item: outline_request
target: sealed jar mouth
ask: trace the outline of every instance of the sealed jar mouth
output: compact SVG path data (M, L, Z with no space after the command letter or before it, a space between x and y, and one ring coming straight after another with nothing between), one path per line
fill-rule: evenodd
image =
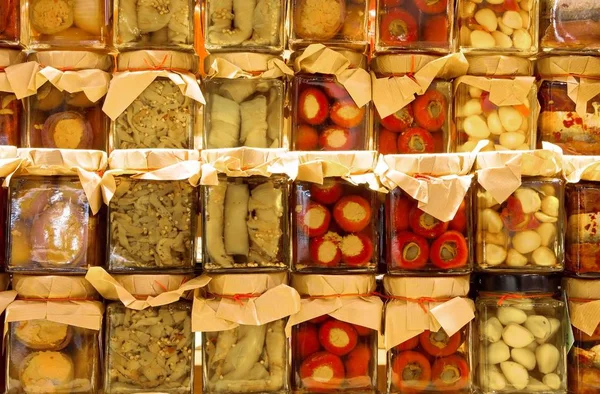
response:
M516 293L520 293L529 295L538 293L552 295L561 291L561 279L560 275L554 274L499 274L497 275L481 275L477 277L476 284L476 288L480 295L487 293L489 294Z

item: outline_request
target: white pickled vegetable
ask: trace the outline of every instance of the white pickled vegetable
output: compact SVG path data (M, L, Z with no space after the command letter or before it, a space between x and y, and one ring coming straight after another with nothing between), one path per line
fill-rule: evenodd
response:
M520 364L524 367L529 371L531 371L535 368L536 364L536 358L534 352L525 348L521 348L517 349L511 349L511 359Z
M527 230L525 231L519 232L513 236L512 241L513 246L519 253L523 254L527 254L532 252L539 248L541 244L541 239L540 235L536 232L532 230Z
M504 329L502 334L502 338L504 342L509 346L513 348L523 348L530 344L535 339L533 335L528 330L521 326L517 324L508 324Z
M527 370L521 365L515 362L510 361L506 361L502 363L501 362L500 366L503 373L507 380L518 390L523 390L527 385L529 381L529 376Z
M535 352L538 365L538 370L542 373L546 374L551 373L555 371L558 365L560 358L560 352L554 345L550 344L543 344L538 347Z
M520 324L524 323L527 319L527 314L523 310L510 306L505 306L498 308L497 315L499 321L505 326L512 323Z

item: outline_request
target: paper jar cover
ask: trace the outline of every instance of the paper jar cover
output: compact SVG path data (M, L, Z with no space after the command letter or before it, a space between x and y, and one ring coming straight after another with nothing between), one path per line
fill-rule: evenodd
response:
M40 276L22 275L14 274L12 283L13 289L17 291L19 297L31 299L66 299L70 298L75 299L98 299L99 295L94 288L84 277L76 276L54 276L56 275Z
M117 71L136 70L148 70L171 69L185 70L196 73L198 64L198 57L191 53L163 50L139 50L128 52L120 52L117 57Z
M7 307L6 312L6 323L4 329L4 334L6 334L8 327L8 323L13 322L43 319L59 323L67 324L72 326L96 330L100 330L102 326L102 321L104 309L102 302L96 301L56 301L48 300L36 301L16 300Z
M284 76L294 76L293 71L286 65L282 59L272 55L253 53L231 53L210 55L205 59L207 73L210 78L225 78L229 79L242 78L258 78L263 79L280 78Z
M465 84L469 86L475 87L489 93L488 97L490 102L498 106L509 106L524 105L529 107L531 105L530 98L535 81L535 77L521 76L510 78L489 78L477 76L465 75L456 79L454 85L454 90L455 94L461 84ZM533 111L537 111L537 108L529 108Z
M120 150L121 149L112 151L108 159L108 165L110 169L149 171L165 168L182 162L191 161L199 161L200 155L197 150L169 149L130 149Z
M591 336L597 328L600 323L600 280L591 280L567 278L564 282L565 291L569 301L569 309L572 326Z
M9 286L10 282L10 278L9 274L0 274L0 314L4 312L8 305L13 302L17 295L17 292L14 290L7 290Z
M113 64L112 56L102 53L87 51L62 51L53 50L49 51L43 51L30 53L27 60L37 62L43 67L51 67L61 69L70 69L74 70L91 69L96 69L110 72Z
M532 61L526 58L511 56L494 55L496 56L485 55L487 56L469 56L468 61L469 65L468 74L480 76L530 76L533 72L533 65Z
M17 153L18 151L16 147L12 146L0 146L0 178L10 178L10 176L16 172L22 163L24 159L19 158Z
M25 54L19 50L4 49L0 49L0 92L7 92L12 93L13 89L10 83L7 75L3 69L8 67L14 65L21 63L25 60Z
M562 157L563 175L568 183L576 183L582 180L587 181L593 181L600 182L600 156L570 156L566 155Z
M474 303L465 297L469 294L469 276L450 277L411 278L385 276L384 281L385 292L393 298L386 304L385 333L385 345L387 350L416 336L427 330L436 332L442 327L449 336L459 331L474 318ZM403 297L411 300L397 299L392 297Z

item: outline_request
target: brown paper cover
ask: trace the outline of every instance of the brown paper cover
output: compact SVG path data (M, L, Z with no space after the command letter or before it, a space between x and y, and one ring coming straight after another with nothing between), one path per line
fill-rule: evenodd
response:
M39 63L42 67L47 66L60 69L70 69L74 70L93 69L108 71L112 71L113 60L110 55L95 52L85 51L42 51L40 52L34 52L28 55L27 60Z
M423 95L435 78L450 79L466 74L468 66L465 56L460 52L442 57L436 57L425 55L384 55L374 59L374 71L385 74L379 78L372 74L373 101L381 117L385 117L399 110L415 100L417 95Z
M176 302L182 297L186 298L196 289L202 288L210 281L209 277L204 275L194 278L188 275L117 275L113 277L100 267L91 267L85 277L98 292L106 299L120 301L128 308L138 310L170 304Z
M13 302L17 295L17 292L14 290L7 290L10 284L10 278L9 274L0 274L0 314L4 312L8 305Z
M600 156L576 156L566 155L562 157L563 170L563 174L567 182L572 183L576 183L582 180L600 182Z
M568 278L564 280L565 291L569 300L569 310L572 326L580 330L589 336L592 336L600 323L600 280L586 280L580 279Z
M99 295L91 284L83 276L55 276L51 275L47 276L13 275L12 287L18 294L20 298L35 299L63 299L67 298L84 299L98 299Z
M381 183L389 190L400 188L418 202L418 208L442 221L447 222L453 219L465 197L471 185L473 176L470 172L476 156L468 154L406 155L396 155L380 156L375 172L378 176Z
M385 276L384 281L384 289L389 296L404 297L416 300L423 298L441 299L438 303L424 300L420 303L406 300L392 299L386 304L385 323L385 346L387 350L414 337L427 330L438 331L442 327L450 337L474 319L474 305L472 301L466 298L469 292L469 276L446 277L414 278Z
M0 49L0 92L7 92L12 93L13 89L9 81L7 74L2 69L6 68L10 66L22 63L25 59L25 55L21 50Z
M468 75L489 76L530 76L533 72L533 63L530 59L511 56L491 56L474 56L468 57L469 68Z
M209 77L214 78L225 78L229 79L242 78L280 78L284 76L294 76L293 70L290 69L281 58L273 55L262 54L247 52L241 53L231 53L210 55L205 60L205 68Z
M1 86L3 91L14 92L17 99L21 99L36 94L38 87L41 85L36 77L41 68L37 62L31 61L27 62L15 64L5 68L4 73L0 73L3 82Z
M187 70L195 74L197 72L198 62L198 57L190 53L172 51L156 50L144 50L142 51L123 52L118 54L117 59L117 71L122 71L130 69L142 69L146 70L159 69L174 69Z
M478 88L489 93L489 101L498 106L530 105L529 95L535 83L535 77L525 76L518 76L511 78L488 78L479 76L465 75L456 79L454 83L454 88L455 94L460 85L464 84ZM536 113L539 108L534 108Z
M320 316L329 315L339 320L381 331L381 325L383 309L383 303L379 297L373 293L376 288L375 276L370 275L293 275L291 284L303 297L300 310L290 317L286 326L286 335L290 335L293 326Z
M239 148L209 149L201 151L202 165L202 177L200 181L200 185L218 185L218 174L225 174L231 177L246 177L258 175L268 177L274 174L288 174L293 170L293 166L286 162L285 157L286 152L285 149L272 149L241 147Z
M521 176L529 176L552 177L556 176L562 172L562 151L557 146L547 143L543 144L544 149L529 151L510 152L506 151L478 153L476 161L476 170L478 182L482 185L485 190L489 191L497 202L502 203L516 190L521 186Z
M6 178L11 176L14 172L18 170L23 161L18 155L18 148L11 146L0 146L0 178Z
M55 322L88 329L97 330L101 330L104 307L102 302L96 301L34 301L16 300L9 305L6 310L6 323L4 329L5 336L10 322L44 319Z
M362 55L356 54L346 51L336 51L326 47L321 44L311 44L301 54L294 59L294 67L296 72L315 73L335 75L339 83L341 83L353 99L357 106L362 107L371 101L371 78L369 74L365 69L357 67L352 67L353 60L358 56L365 57Z
M231 275L214 275L208 285L208 293L204 295L197 294L194 300L192 316L192 331L219 331L232 329L241 324L246 325L263 325L273 321L285 318L297 312L300 308L300 297L294 289L287 285L287 273ZM232 299L235 295L242 295L241 299Z

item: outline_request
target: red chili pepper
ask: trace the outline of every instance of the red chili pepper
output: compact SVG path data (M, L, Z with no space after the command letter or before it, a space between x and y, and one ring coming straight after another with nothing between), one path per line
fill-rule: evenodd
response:
M321 325L318 335L320 342L324 349L338 356L344 356L354 349L357 344L358 338L358 334L351 324L333 319L331 319Z
M302 360L320 350L321 348L318 337L317 327L313 324L307 323L303 323L296 327L293 334L294 348L297 354Z
M413 105L415 120L418 125L430 131L435 131L441 129L447 118L447 101L444 95L436 89L429 89L422 95L416 97Z
M411 199L402 195L398 196L398 195L393 193L389 195L391 210L391 226L396 232L409 230L409 214L414 204L415 206L414 200Z
M392 383L400 392L409 394L422 392L429 386L431 378L431 366L429 361L425 356L420 353L412 351L408 351L397 354L392 363Z
M415 0L415 5L423 12L427 14L435 14L443 12L446 10L447 0Z
M432 380L437 389L441 391L457 391L466 387L469 380L469 367L466 360L460 355L455 354L450 356L437 359L432 366Z
M299 374L302 381L302 385L307 389L318 390L332 390L340 388L344 382L345 375L343 361L337 356L326 351L322 351L313 354L303 361L299 370Z
M413 109L411 104L409 104L397 111L385 117L380 119L381 125L390 131L395 132L400 132L404 130L408 127L413 123L414 119Z
M487 114L493 111L498 109L498 106L490 101L489 98L489 92L483 92L481 93L480 101L483 112Z
M329 180L325 180L323 184L324 185L312 184L310 188L310 194L312 199L322 204L329 205L334 203L340 199L343 194L343 187L341 183L335 181Z
M457 351L461 344L461 333L457 332L453 336L449 337L442 328L437 332L425 331L419 336L420 344L425 351L432 356L437 357L449 356Z
M399 153L413 154L422 153L434 153L435 149L435 142L432 135L426 130L419 127L413 127L408 129L399 136L398 141L398 149Z
M329 114L329 100L322 90L311 87L304 90L300 95L298 99L298 117L305 122L311 125L318 125L324 122L327 118Z
M398 152L397 144L398 134L382 127L381 127L379 132L378 145L378 150L380 154L384 155L393 154L397 154Z
M393 349L397 351L404 351L411 350L417 347L419 343L419 337L415 336L395 346Z
M401 9L393 9L382 18L380 30L381 39L384 44L391 45L395 45L401 43L407 43L416 41L418 36L417 24L413 16L407 12Z
M453 219L449 223L449 228L458 232L463 233L466 231L467 223L466 200L463 200L460 205Z
M515 11L519 11L520 9L519 4L518 6L517 0L505 0L504 5L507 11L508 10Z
M371 219L371 207L369 201L362 197L357 195L348 195L341 198L333 207L333 216L338 225L346 232L359 232L366 228L369 224Z
M446 15L442 14L429 17L425 23L423 31L423 41L438 44L438 45L443 44L447 45L449 37L448 19Z
M403 0L382 0L381 3L382 6L387 8L400 6L405 1Z
M421 268L427 263L429 255L429 247L426 239L420 236L407 231L397 233L392 239L391 252L391 262L394 267L406 269L417 269Z
M448 228L448 222L443 222L424 212L415 205L410 211L409 218L410 227L415 234L431 239L439 238Z
M511 196L506 200L506 205L502 210L500 215L505 226L510 231L520 231L528 229L535 229L539 227L540 223L533 215L524 213L521 202L515 196Z
M438 238L431 244L430 253L430 259L433 264L442 269L450 269L465 266L468 260L468 247L465 237L460 233L456 231L447 231Z

